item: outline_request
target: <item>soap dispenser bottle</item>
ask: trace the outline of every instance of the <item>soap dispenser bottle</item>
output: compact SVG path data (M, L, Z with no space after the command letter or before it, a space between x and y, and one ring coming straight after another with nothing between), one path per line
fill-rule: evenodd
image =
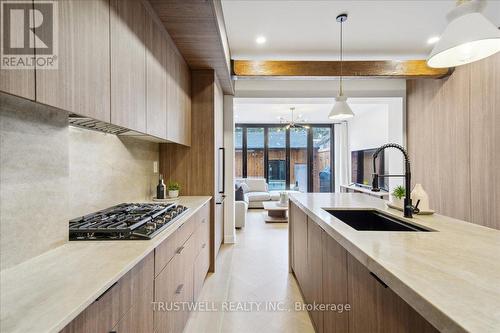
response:
M159 199L165 199L166 187L163 180L163 177L160 173L159 182L157 186L157 193L156 198Z

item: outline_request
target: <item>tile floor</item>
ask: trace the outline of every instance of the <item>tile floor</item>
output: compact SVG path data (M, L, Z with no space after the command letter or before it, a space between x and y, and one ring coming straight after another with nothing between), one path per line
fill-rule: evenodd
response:
M217 308L217 311L200 311L192 313L184 331L188 333L198 333L203 332L212 333L227 332L250 333L285 332L289 333L298 332L302 333L315 332L307 312L294 311L294 303L303 301L296 282L292 275L288 272L288 223L276 223L272 224L264 222L264 210L249 209L246 227L237 231L237 244L223 244L217 259L217 272L208 276L199 298L199 302L207 302L209 308ZM221 311L223 306L244 306L255 311ZM269 304L276 304L291 309L290 311L272 311L264 309ZM262 309L256 312L257 305Z

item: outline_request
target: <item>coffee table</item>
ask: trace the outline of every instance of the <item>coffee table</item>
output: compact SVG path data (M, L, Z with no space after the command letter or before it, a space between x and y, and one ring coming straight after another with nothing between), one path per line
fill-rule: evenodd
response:
M269 223L287 223L288 221L287 213L288 209L288 205L284 206L279 205L279 202L275 201L271 201L267 202L263 202L264 209L267 210L268 214L265 221Z

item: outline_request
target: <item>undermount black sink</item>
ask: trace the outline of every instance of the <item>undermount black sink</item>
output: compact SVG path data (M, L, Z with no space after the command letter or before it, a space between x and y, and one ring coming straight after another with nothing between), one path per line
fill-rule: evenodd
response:
M422 232L432 231L386 215L374 210L330 210L326 209L326 211L337 218L344 223L359 231L399 231Z

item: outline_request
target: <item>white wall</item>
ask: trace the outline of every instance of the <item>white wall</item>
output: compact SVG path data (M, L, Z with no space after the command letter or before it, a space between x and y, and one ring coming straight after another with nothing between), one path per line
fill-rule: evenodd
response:
M356 113L355 117L350 120L348 126L349 148L349 157L352 151L377 148L386 143L396 143L404 146L404 125L403 98L386 99L387 103L376 105L372 105L360 112ZM386 171L390 174L402 174L404 170L403 158L400 152L394 149L387 149L385 152L385 159ZM402 185L405 181L401 178L389 178L389 190L392 190L395 186ZM352 180L351 175L348 180ZM351 169L349 165L349 174Z
M225 193L226 197L224 203L225 203L224 230L224 243L235 243L235 203L234 192L234 162L235 158L234 153L234 124L233 101L233 96L229 95L224 95L224 121L223 119L224 126L224 144L226 157L225 160L225 180L226 188Z

